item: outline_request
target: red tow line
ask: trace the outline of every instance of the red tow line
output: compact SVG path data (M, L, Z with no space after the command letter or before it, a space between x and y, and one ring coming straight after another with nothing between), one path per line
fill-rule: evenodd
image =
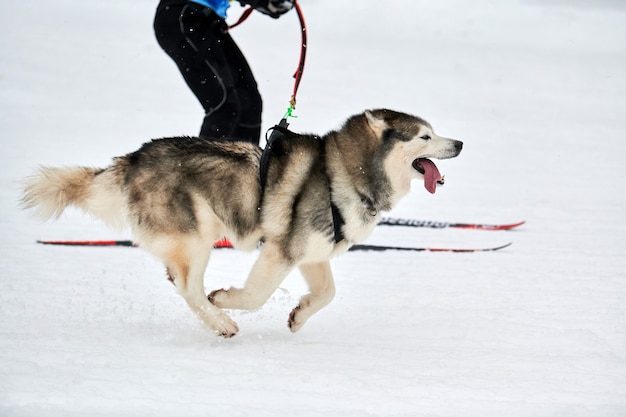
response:
M287 114L291 116L291 111L295 110L297 92L303 75L307 48L307 33L305 20L300 6L298 2L294 0L294 6L298 16L301 28L301 48L298 66L294 75L295 81L292 95L290 101L290 107L288 110ZM238 20L233 24L229 26L229 30L235 28L246 20L254 10L252 7L248 7L242 14Z

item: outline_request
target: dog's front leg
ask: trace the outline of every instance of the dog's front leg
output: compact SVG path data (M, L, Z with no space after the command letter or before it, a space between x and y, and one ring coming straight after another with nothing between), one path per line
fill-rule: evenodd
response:
M335 294L335 287L332 273L329 262L325 262L306 264L301 264L299 268L309 287L310 293L305 295L301 298L299 304L292 311L289 316L288 325L292 332L297 332L311 316L331 302Z
M208 299L216 306L221 308L250 310L260 308L269 298L291 270L293 269L293 265L282 254L282 252L276 244L269 242L265 242L261 248L259 257L255 263L243 288L233 288L216 290L209 294Z

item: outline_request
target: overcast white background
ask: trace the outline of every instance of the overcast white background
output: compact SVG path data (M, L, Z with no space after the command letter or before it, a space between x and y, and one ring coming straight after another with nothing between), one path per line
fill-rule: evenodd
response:
M98 2L10 0L0 3L0 381L0 415L13 416L320 416L626 416L626 167L626 48L626 8L618 1L403 1L373 2L302 0L308 26L309 52L292 129L320 133L339 127L344 119L367 108L386 107L416 114L430 121L440 135L462 139L466 146L458 158L437 163L448 182L432 196L417 182L411 194L389 215L406 218L500 223L527 220L527 224L513 232L378 228L368 242L376 244L471 247L514 242L510 248L494 253L349 253L333 261L338 297L293 336L286 327L287 316L306 288L298 273L291 274L261 310L231 313L242 331L232 340L217 339L196 319L166 279L162 264L139 249L49 247L36 245L36 239L128 238L71 209L56 223L40 224L18 208L19 181L40 164L106 166L113 156L129 153L151 138L198 133L203 112L170 59L158 48L151 28L156 0ZM276 20L257 14L232 32L251 63L265 101L264 127L277 123L287 108L299 52L299 27L295 12ZM215 251L205 278L207 290L243 283L256 253ZM231 19L242 10L234 3Z

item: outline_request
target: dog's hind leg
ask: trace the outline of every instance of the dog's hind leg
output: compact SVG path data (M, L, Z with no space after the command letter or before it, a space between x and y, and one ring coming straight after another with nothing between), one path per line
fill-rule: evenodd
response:
M288 274L293 268L292 264L282 256L282 252L270 242L265 242L261 248L259 257L255 263L243 288L238 288L222 289L216 290L209 294L208 299L216 306L220 308L239 309L251 310L259 308L265 303Z
M205 270L209 259L211 245L203 241L193 242L178 241L168 246L167 251L161 253L166 265L169 277L179 293L185 300L189 306L205 324L209 326L216 334L228 338L234 336L238 331L237 325L231 318L208 301L206 297L203 283Z
M311 316L331 302L335 294L335 287L332 273L329 262L325 262L306 264L301 264L299 268L309 287L311 293L302 296L298 305L292 311L289 316L288 325L292 332L297 332Z

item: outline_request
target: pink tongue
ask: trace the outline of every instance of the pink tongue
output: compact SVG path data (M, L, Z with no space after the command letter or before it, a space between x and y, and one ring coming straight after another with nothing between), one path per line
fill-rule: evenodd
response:
M423 158L419 158L418 161L424 170L424 186L430 193L434 194L436 190L437 181L441 180L441 175L435 164L431 160Z

